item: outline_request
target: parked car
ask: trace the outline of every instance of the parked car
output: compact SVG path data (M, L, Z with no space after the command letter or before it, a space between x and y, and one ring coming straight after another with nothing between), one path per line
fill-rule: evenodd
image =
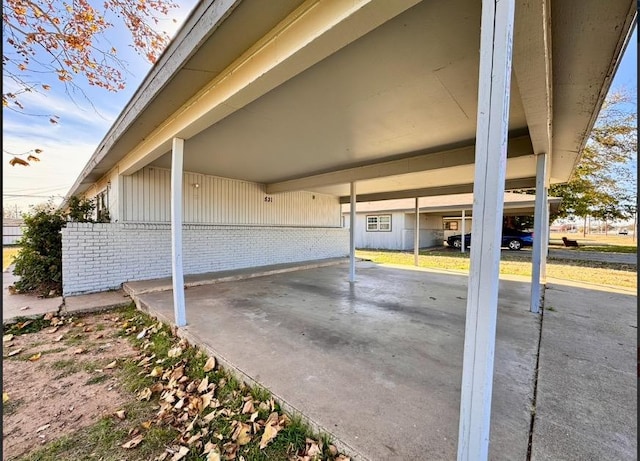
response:
M624 228L626 229L623 229L619 230L618 234L621 235L627 235L629 234L628 229Z
M523 247L529 247L533 245L533 234L534 233L505 228L502 232L502 239L501 246L509 249L510 250L519 250ZM447 238L447 242L448 246L456 248L461 248L462 244L461 235L453 235ZM465 247L469 247L471 242L471 234L469 233L465 235Z

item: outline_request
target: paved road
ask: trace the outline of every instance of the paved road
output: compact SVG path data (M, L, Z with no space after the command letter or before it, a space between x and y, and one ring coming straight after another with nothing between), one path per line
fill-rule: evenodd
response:
M581 251L558 249L549 249L549 257L555 259L563 259L587 261L604 262L637 265L637 254L633 253L615 253L605 252L585 251Z

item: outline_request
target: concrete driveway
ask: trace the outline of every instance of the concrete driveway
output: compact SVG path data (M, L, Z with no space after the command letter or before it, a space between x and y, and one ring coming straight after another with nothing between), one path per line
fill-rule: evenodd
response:
M194 287L186 289L187 319L186 335L205 346L224 363L271 390L289 408L303 413L317 427L336 436L347 450L361 459L392 460L450 460L456 457L467 284L467 276L386 268L362 261L358 266L358 281L352 286L347 281L348 268L345 264ZM540 317L528 312L529 283L501 280L498 318L490 457L494 460L526 460L540 323ZM160 317L173 322L172 291L162 291L139 295L138 301Z

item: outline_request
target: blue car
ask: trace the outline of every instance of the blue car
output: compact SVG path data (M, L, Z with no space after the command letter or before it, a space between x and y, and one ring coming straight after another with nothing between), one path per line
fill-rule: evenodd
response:
M509 249L510 250L519 250L523 247L529 247L533 245L533 233L504 228L502 232L502 239L501 246ZM447 238L447 245L454 248L461 248L462 244L461 239L461 235L453 235ZM465 235L465 247L469 247L471 240L471 234L469 233Z

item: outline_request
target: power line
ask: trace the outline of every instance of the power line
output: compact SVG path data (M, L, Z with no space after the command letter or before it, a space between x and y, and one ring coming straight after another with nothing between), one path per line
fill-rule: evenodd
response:
M45 195L37 195L17 194L3 194L3 197L25 197L40 198L44 198L57 197L64 198L64 196L62 195L57 194Z

